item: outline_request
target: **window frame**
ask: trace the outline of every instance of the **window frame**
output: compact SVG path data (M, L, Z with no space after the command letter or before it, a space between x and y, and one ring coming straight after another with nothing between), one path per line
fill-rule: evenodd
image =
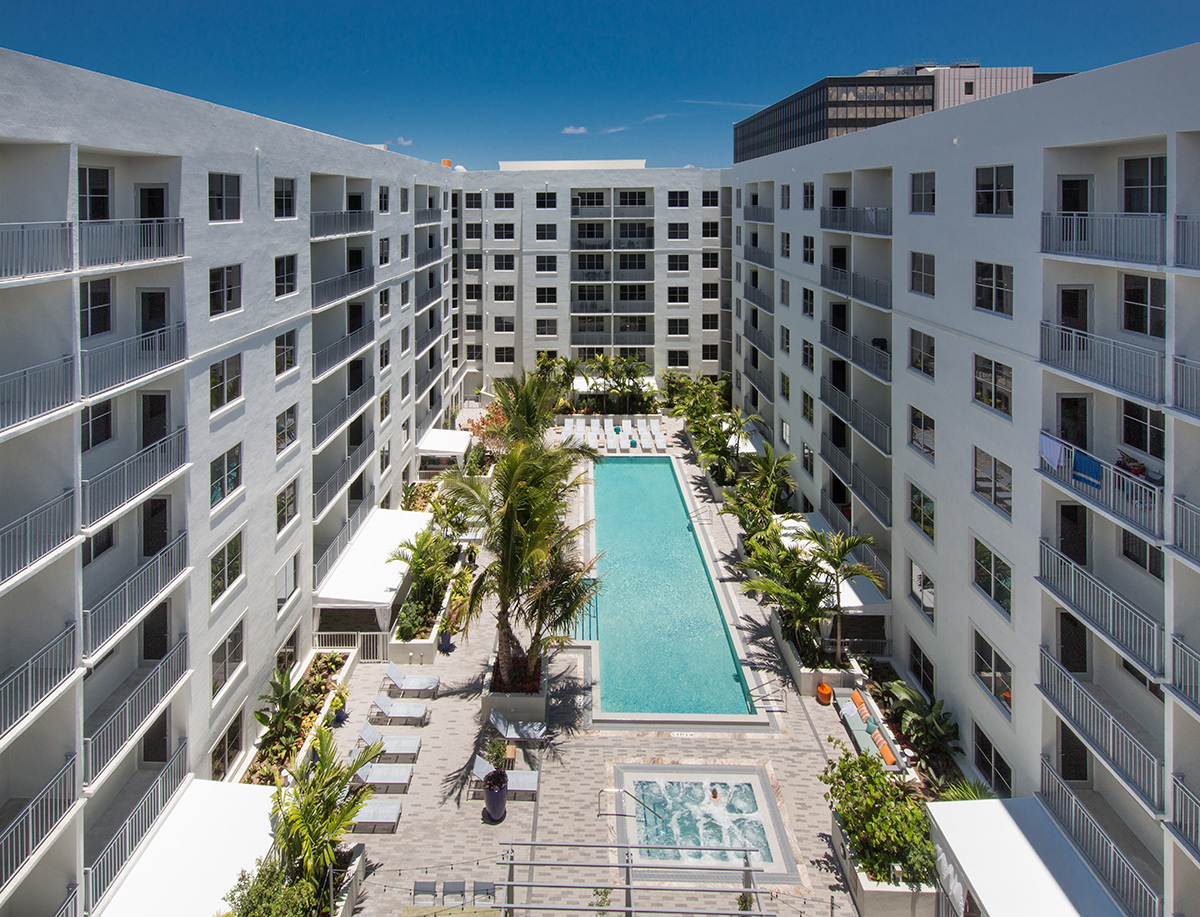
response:
M1010 519L1012 515L1013 483L1012 468L978 446L973 446L974 473L973 478L973 491L975 495ZM1002 500L1001 469L1007 470L1007 500ZM980 477L985 473L985 465L987 478Z
M243 368L242 353L238 352L209 365L209 407L210 415L239 402L243 399L242 382L242 372ZM220 378L214 378L214 370L220 369Z
M244 531L240 530L235 533L212 554L209 559L210 583L210 607L219 603L244 576ZM221 584L218 590L218 576Z
M1012 317L1014 295L1012 266L998 263L975 261L975 278L974 283L975 297L974 306L976 310Z
M216 508L243 487L242 474L243 467L242 454L243 443L239 442L210 462L210 510Z
M914 482L909 481L909 505L908 520L932 542L936 544L936 502L930 494Z
M978 354L974 354L974 378L975 382L973 396L974 402L1006 416L1011 419L1013 400L1013 371L1011 366ZM1007 396L1007 405L1000 403L1005 389L999 384L1006 375L1008 381ZM997 366L1008 372L1006 373L999 372Z
M295 444L298 440L298 427L297 422L298 404L293 404L277 415L275 420L276 438L276 457Z
M213 318L242 310L242 263L209 268L209 317Z
M976 536L972 536L972 585L1007 619L1011 619L1013 578L1011 564L984 542ZM1007 582L1000 574L1001 569L1007 571ZM1004 593L998 594L998 587L1002 588ZM986 578L987 586L981 578Z
M976 681L992 698L1006 715L1011 719L1013 682L1012 665L977 627L972 626L972 675Z
M1015 182L1014 177L1014 168L1012 164L1003 164L975 167L975 216L1012 217L1014 212Z
M298 367L297 352L298 329L290 329L275 337L274 354L275 376L278 377Z
M241 220L241 175L237 173L208 172L209 222L237 222Z
M936 257L933 253L910 251L910 292L920 295L932 297L936 296Z
M228 685L232 683L246 663L245 644L245 621L242 617L228 630L210 654L210 678L211 698L214 703Z
M936 171L931 171L910 173L910 214L936 214Z

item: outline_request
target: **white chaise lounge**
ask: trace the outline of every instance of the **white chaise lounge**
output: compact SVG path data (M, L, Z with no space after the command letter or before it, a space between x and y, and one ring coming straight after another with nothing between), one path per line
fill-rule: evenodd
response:
M402 802L399 798L373 795L367 801L356 817L351 830L355 833L396 833L402 810Z
M426 704L400 701L389 697L386 693L382 692L377 696L368 716L368 722L375 725L424 725L428 715L428 708Z
M526 796L532 799L536 799L539 785L539 772L535 771L513 770L506 770L508 795L513 796L517 795ZM475 755L473 762L472 775L481 788L483 781L492 770L491 765L480 755Z
M420 750L421 740L420 736L385 736L373 725L369 722L364 725L356 747L364 747L379 742L383 745L383 750L374 760L380 763L410 763L416 760Z
M387 669L385 678L381 684L380 691L386 691L390 697L411 696L422 696L435 697L440 683L439 677L435 675L407 675L396 663L389 663Z
M353 781L368 784L373 787L376 793L383 794L407 794L414 766L410 764L378 763L372 762L365 765L354 774Z

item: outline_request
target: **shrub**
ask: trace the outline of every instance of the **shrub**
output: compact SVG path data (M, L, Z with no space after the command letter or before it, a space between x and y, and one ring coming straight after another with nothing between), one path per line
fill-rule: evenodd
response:
M282 864L277 862L265 864L259 858L253 875L245 870L241 871L234 888L222 898L232 907L227 917L308 917L316 911L317 903L309 884L289 881Z

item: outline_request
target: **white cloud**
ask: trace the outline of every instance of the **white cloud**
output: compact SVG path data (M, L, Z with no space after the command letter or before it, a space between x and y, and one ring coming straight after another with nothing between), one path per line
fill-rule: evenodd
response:
M585 134L589 133L588 127L583 126L565 126L560 133L564 134Z
M602 130L598 133L604 134L608 134L621 132L629 129L625 126L620 126Z
M408 139L403 136L400 136L389 142L405 147L411 146L415 143L413 139Z
M756 109L767 107L756 103L746 103L718 100L696 100L688 99L686 100L678 100L682 103L738 108Z

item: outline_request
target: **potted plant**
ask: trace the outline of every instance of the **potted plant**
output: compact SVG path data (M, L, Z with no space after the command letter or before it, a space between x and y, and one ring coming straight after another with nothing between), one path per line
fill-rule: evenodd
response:
M330 703L329 713L330 721L333 726L340 726L345 722L348 717L346 709L346 702L348 698L349 689L345 683L337 685Z
M501 739L493 739L485 749L484 756L493 769L484 779L485 810L488 820L493 823L501 822L506 815L507 776L504 766L506 755L506 745Z

